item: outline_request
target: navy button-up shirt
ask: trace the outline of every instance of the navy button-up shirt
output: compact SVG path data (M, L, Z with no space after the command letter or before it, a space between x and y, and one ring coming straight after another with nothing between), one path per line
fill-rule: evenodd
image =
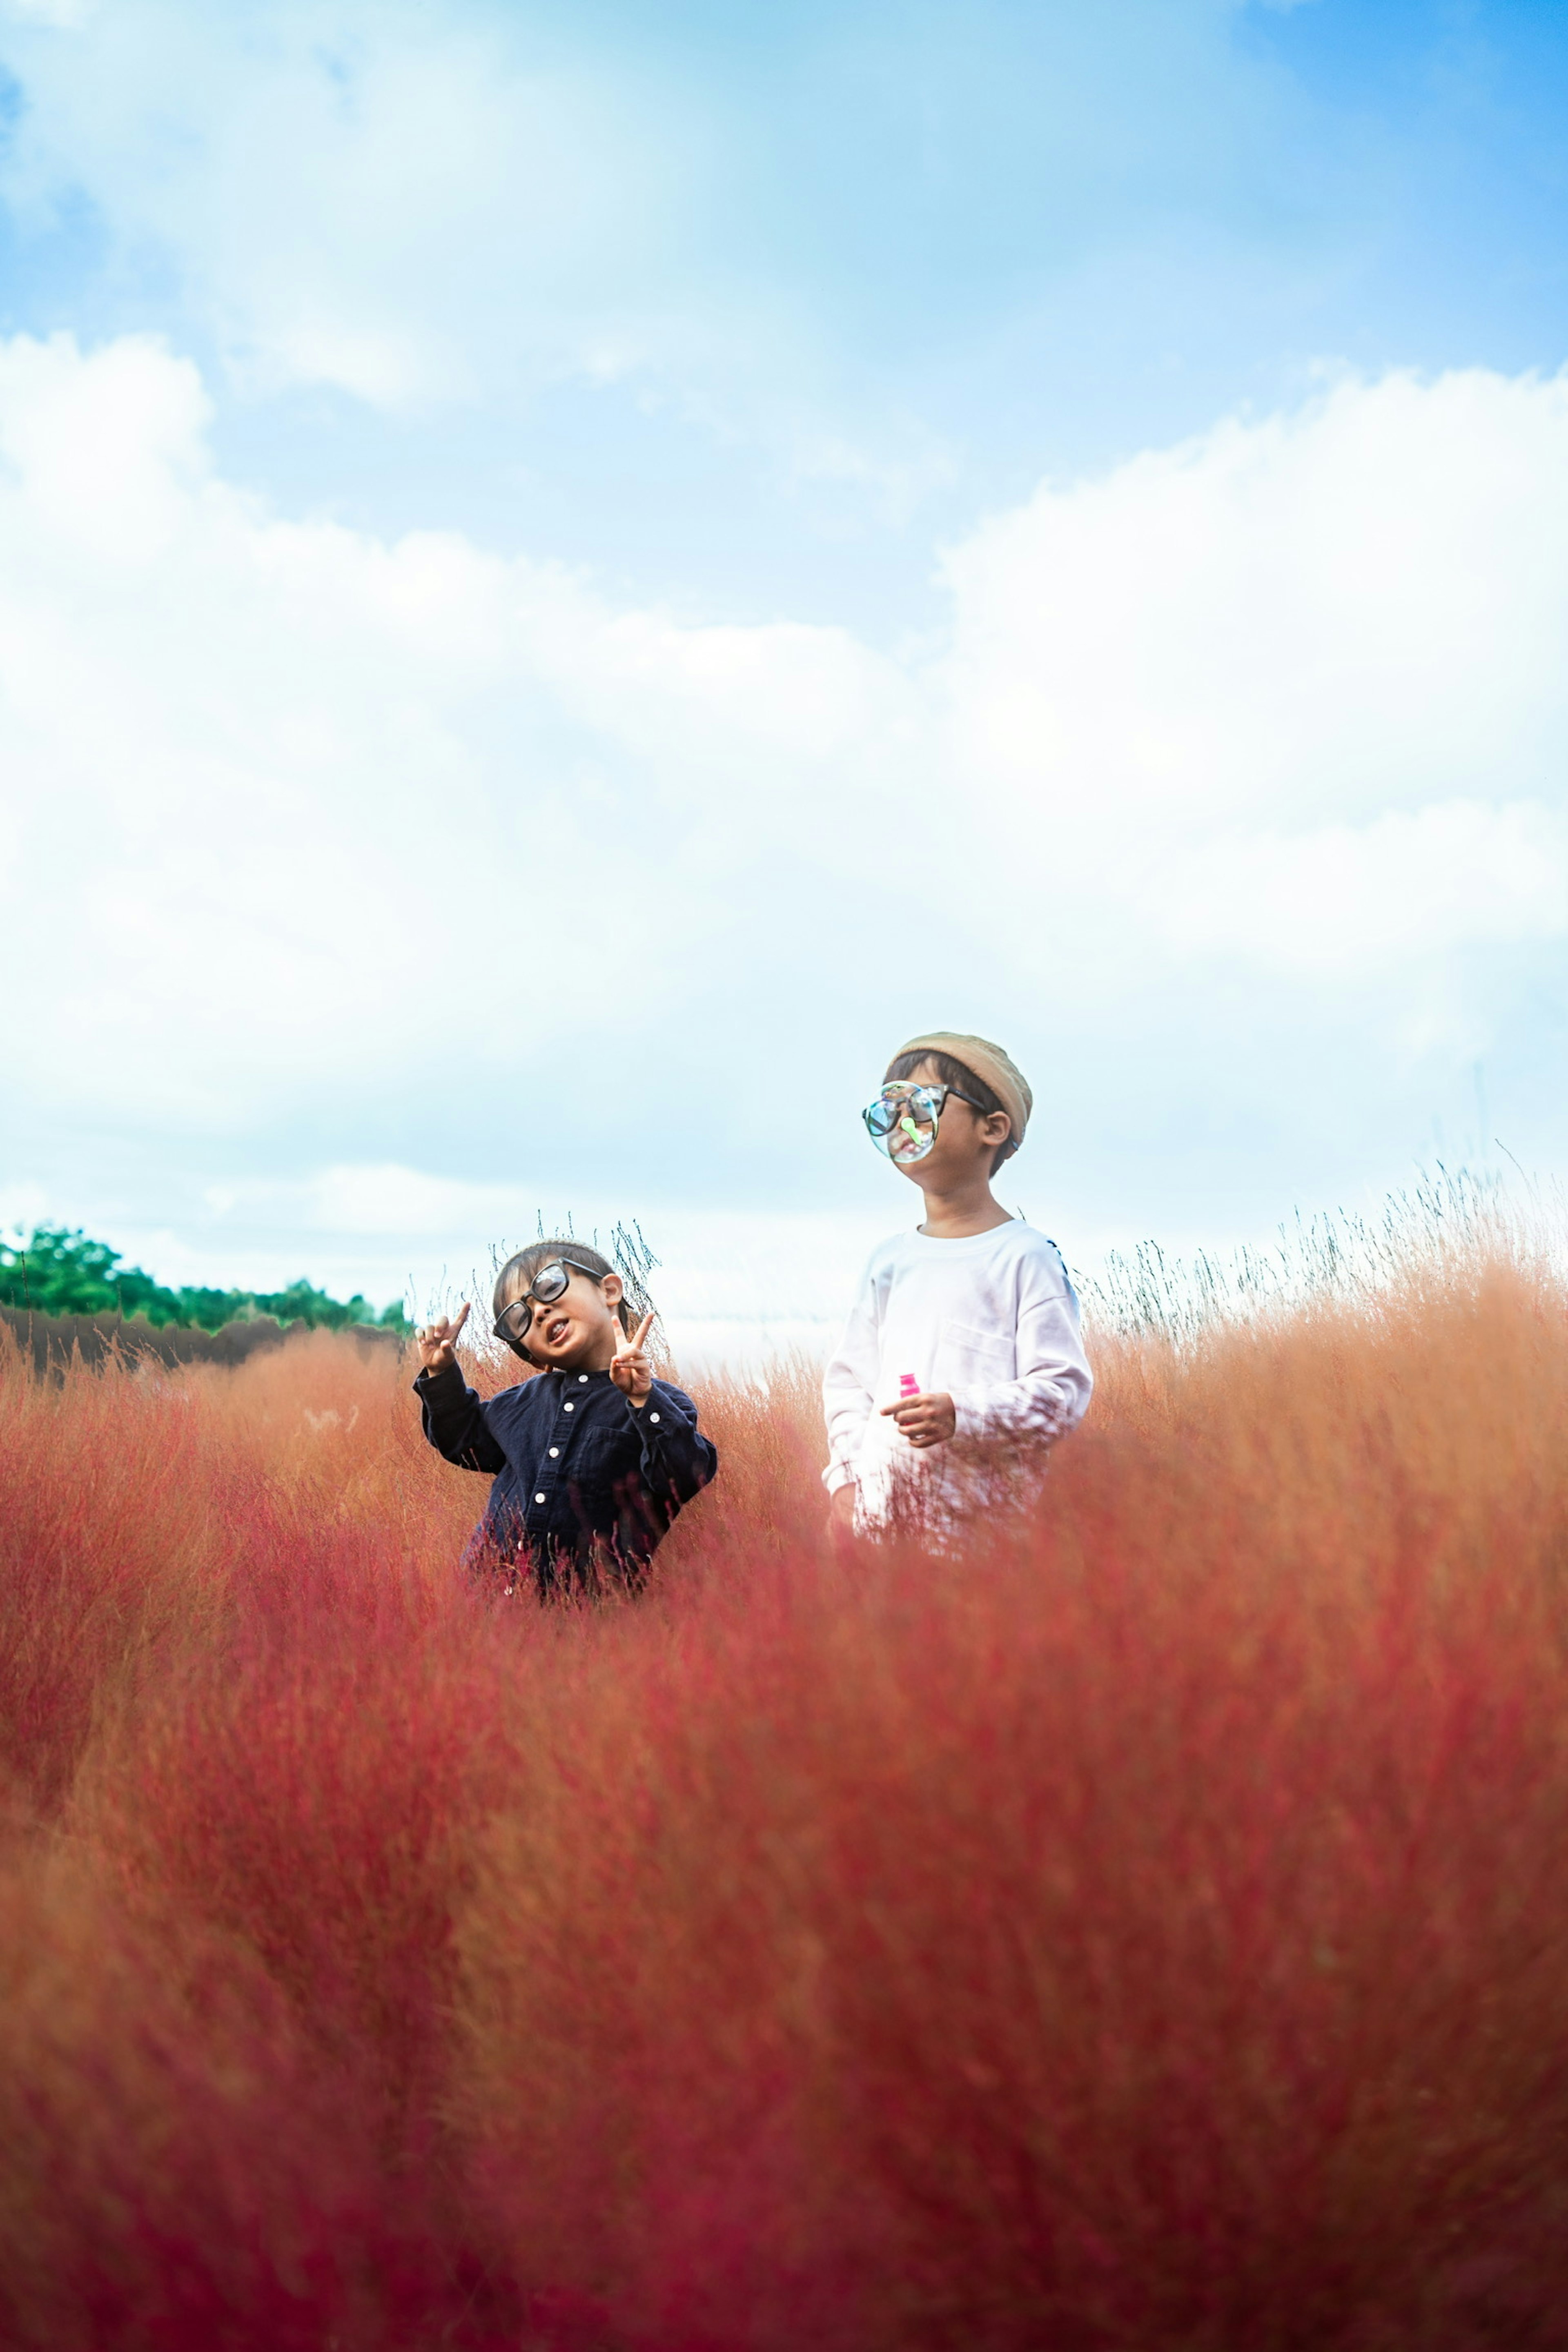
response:
M681 1507L712 1479L717 1466L716 1450L698 1428L696 1406L685 1391L657 1379L644 1405L635 1409L606 1370L584 1373L551 1368L483 1402L452 1365L435 1373L421 1372L414 1385L422 1405L425 1433L448 1462L494 1476L489 1501L469 1554L526 1566L547 1590L559 1581L574 1581L596 1554L632 1583L641 1582L656 1548Z

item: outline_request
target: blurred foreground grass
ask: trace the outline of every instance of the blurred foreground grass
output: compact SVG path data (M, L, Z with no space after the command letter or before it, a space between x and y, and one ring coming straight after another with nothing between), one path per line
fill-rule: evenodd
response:
M1393 1226L1370 1259L1209 1297L1150 1263L1142 1300L1100 1297L1096 1405L1044 1478L1009 1463L963 1543L824 1554L812 1368L705 1390L721 1477L677 1526L647 1602L550 1613L468 1590L454 1565L485 1490L423 1445L405 1363L318 1331L231 1370L121 1365L38 1382L13 1349L0 1364L4 2005L0 2014L0 2334L25 2347L551 2346L682 2352L735 2347L1127 2347L1125 2352L1553 2345L1568 2307L1568 1318L1549 1258L1482 1203Z

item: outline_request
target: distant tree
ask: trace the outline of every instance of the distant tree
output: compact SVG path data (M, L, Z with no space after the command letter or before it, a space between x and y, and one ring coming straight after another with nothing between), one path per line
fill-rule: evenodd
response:
M359 1293L346 1302L335 1300L302 1277L281 1292L266 1295L235 1289L162 1286L139 1267L126 1265L119 1252L77 1229L40 1224L21 1244L0 1244L0 1304L51 1315L142 1317L155 1326L174 1325L216 1330L231 1322L261 1316L332 1328L371 1325L405 1334L411 1328L399 1301L378 1313Z

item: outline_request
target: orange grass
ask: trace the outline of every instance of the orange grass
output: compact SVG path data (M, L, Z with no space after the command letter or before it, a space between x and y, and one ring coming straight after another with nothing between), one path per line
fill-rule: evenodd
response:
M1475 1245L1414 1258L1396 1282L1198 1339L1102 1342L1095 1409L1040 1485L952 1542L824 1551L813 1383L802 1370L702 1394L721 1473L669 1538L645 1601L548 1612L468 1589L455 1565L485 1490L424 1445L406 1372L320 1333L232 1370L79 1372L52 1386L0 1360L1 1843L0 2341L28 2347L551 2347L565 2352L982 2347L982 2352L1365 2352L1568 2342L1568 1318L1552 1276L1523 1253Z

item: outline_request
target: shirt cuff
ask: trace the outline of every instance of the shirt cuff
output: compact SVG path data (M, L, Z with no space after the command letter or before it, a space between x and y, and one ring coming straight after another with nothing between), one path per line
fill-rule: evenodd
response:
M660 1397L656 1386L640 1407L635 1405L629 1396L622 1392L622 1401L630 1424L638 1433L645 1444L657 1444L678 1426L679 1418Z
M413 1385L416 1393L427 1394L437 1392L448 1386L455 1385L459 1389L466 1390L467 1384L459 1366L455 1363L434 1370L421 1368Z
M981 1394L972 1391L952 1393L955 1421L954 1438L973 1439L1010 1435L1054 1439L1061 1430L1060 1410L1044 1406L1026 1391L1015 1409L1005 1400L985 1404Z
M981 1404L962 1391L951 1391L954 1412L954 1437L960 1439L974 1439L987 1435L991 1425L989 1417Z
M858 1484L853 1465L845 1462L833 1462L822 1473L823 1484L830 1496L846 1486Z

